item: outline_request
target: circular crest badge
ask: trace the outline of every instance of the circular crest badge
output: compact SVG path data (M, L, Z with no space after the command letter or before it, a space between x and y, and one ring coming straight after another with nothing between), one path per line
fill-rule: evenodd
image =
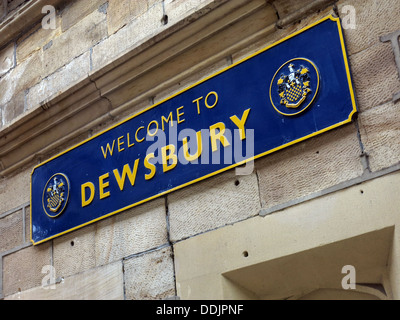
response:
M270 87L270 100L275 110L279 113L285 116L295 116L300 114L307 110L314 101L318 93L320 82L320 78L318 69L312 61L304 58L296 58L287 62L278 69L273 78Z
M44 188L42 202L44 210L47 216L51 218L56 218L60 216L64 211L67 205L69 199L70 187L69 181L66 175L59 173L51 177Z

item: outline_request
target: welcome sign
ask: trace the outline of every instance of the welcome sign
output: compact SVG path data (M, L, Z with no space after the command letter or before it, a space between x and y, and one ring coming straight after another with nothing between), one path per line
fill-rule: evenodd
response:
M145 202L243 164L350 122L357 111L342 31L339 19L330 16L296 33L217 73L66 151L34 168L31 179L31 240L35 245L123 211Z

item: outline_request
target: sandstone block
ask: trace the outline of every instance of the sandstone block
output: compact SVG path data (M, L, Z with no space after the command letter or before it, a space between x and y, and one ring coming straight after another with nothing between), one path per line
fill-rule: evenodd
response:
M25 92L19 92L10 101L3 106L3 120L5 125L11 123L12 121L23 113L25 109Z
M346 126L324 134L296 145L267 156L255 162L258 175L260 187L260 195L263 207L271 207L305 196L359 176L363 173L360 158L361 151L357 135L357 130L353 124Z
M108 34L112 35L124 26L128 24L139 16L143 14L148 10L149 6L148 0L139 0L135 1L123 0L110 0L107 19L108 19Z
M53 45L42 53L42 71L43 77L50 75L60 68L67 64L75 58L90 50L93 46L102 40L107 37L107 31L106 14L97 10L84 18L60 35L60 36L53 39Z
M165 200L161 198L131 209L111 217L98 223L96 227L96 241L95 245L96 259L96 264L99 266L130 256L130 255L140 253L167 243L167 228L166 223Z
M2 0L0 2L0 19L4 18L6 16L7 12L7 1L3 0Z
M30 196L30 179L31 169L27 169L13 176L0 180L0 213L3 213L13 209L25 203L29 202Z
M61 237L54 240L53 257L54 266L57 276L66 277L86 271L95 267L95 226L92 225Z
M258 214L260 206L257 178L255 174L244 176L235 176L235 169L226 173L211 178L180 190L168 195L168 203L170 223L170 234L172 241L176 241L207 231L239 221Z
M116 262L116 263L108 265L68 277L63 279L62 282L57 284L55 289L47 289L40 287L28 290L6 297L6 300L123 300L124 298L122 262Z
M168 19L169 23L175 23L190 15L194 13L200 9L203 9L214 2L214 0L165 0L165 14L168 15Z
M369 110L360 114L360 122L361 140L369 157L371 171L377 171L399 163L400 159L400 137L399 128L400 116L398 110L398 105L391 102L389 102L381 106Z
M301 9L305 6L313 2L315 0L305 0L301 1L293 0L276 0L272 2L273 5L276 9L280 19L282 19L295 12Z
M396 0L389 0L384 2L375 0L340 0L337 4L340 17L346 21L350 12L346 10L345 6L352 6L354 9L356 25L355 29L346 28L344 31L347 47L350 55L361 51L380 42L379 37L397 30L400 29L400 22L398 18L398 13L400 10L400 2Z
M107 2L107 0L87 0L85 1L75 0L68 6L63 10L62 15L62 20L61 24L62 32L64 32L68 29L76 24L92 13L100 8L103 4Z
M394 56L391 45L386 43L379 43L371 47L351 56L350 61L355 89L356 96L360 110L363 111L382 104L391 100L394 94L400 91L400 81Z
M103 41L93 47L92 59L93 63L93 70L99 69L108 63L114 60L124 52L133 47L139 45L139 44L160 32L162 26L161 19L163 12L161 3L157 3L146 12L146 14L141 15L131 23L120 30ZM112 3L110 3L109 11L112 12Z
M0 105L4 105L12 99L19 94L23 92L40 81L43 77L42 62L42 56L37 52L29 57L23 62L9 72L4 77L0 78Z
M26 1L22 0L12 0L10 1L8 0L8 11L9 13L14 10L18 8L20 6Z
M29 242L30 240L31 235L30 224L30 207L26 207L25 212L25 238L26 242Z
M16 57L18 65L35 52L40 51L56 37L60 36L61 32L60 21L61 21L58 17L56 20L56 29L46 29L42 28L41 24L37 25L26 34L18 40L17 45L16 52Z
M175 285L173 261L171 248L168 247L163 249L131 258L124 263L125 279L126 299L133 300L154 300L165 299L172 296L175 296Z
M227 59L223 58L225 59L220 60L213 64L205 67L204 69L198 70L184 79L162 91L157 93L157 94L154 98L154 103L158 103L187 88L197 83L199 79L203 79L214 74L223 69L229 66Z
M18 246L23 244L23 227L22 212L21 210L17 212L0 219L0 252L4 252L12 249Z
M274 26L270 33L268 33L259 40L232 54L232 59L234 63L242 59L246 58L252 54L269 46L275 43L280 40L285 38L305 28L314 23L315 23L329 15L334 14L333 8L331 6L320 12L314 13L309 15L300 21L296 23L285 26L283 29L279 29ZM282 6L286 3L281 1L279 2Z
M5 74L15 67L16 64L14 50L15 52L15 45L16 44L12 43L0 51L0 78Z
M107 18L108 28L108 35L112 35L126 25L127 25L130 20L130 14L129 5L130 1L124 0L110 0L109 5Z
M38 106L42 102L54 95L61 92L78 81L86 78L90 70L90 56L89 52L85 52L85 53L74 59L69 63L61 68L51 75L47 77L35 86L29 89L26 99L26 108L31 109Z
M5 256L3 259L3 290L4 296L10 295L36 287L41 286L42 284L42 279L46 276L42 272L43 267L51 265L51 243L49 242L37 247L32 246L9 255Z

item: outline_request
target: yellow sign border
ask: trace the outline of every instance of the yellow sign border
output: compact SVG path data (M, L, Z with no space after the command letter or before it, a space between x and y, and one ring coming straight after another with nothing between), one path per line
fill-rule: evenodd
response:
M55 159L109 131L138 116L150 110L192 88L246 61L263 52L268 50L293 37L310 29L326 20L330 20L337 23L342 49L344 62L346 70L349 88L353 109L348 119L344 121L299 139L290 142L286 144L235 164L171 189L140 201L128 206L78 226L48 238L36 243L32 240L32 210L30 210L30 240L35 246L69 233L89 225L147 202L201 181L229 170L260 158L316 136L344 125L352 122L352 117L358 112L357 108L346 49L340 19L330 15L290 35L285 37L278 41L233 64L221 70L214 74L207 77L184 89L128 118L93 136L38 165L32 170L31 177L36 169ZM32 196L31 197L30 204L32 209ZM32 195L32 182L31 184L31 195Z

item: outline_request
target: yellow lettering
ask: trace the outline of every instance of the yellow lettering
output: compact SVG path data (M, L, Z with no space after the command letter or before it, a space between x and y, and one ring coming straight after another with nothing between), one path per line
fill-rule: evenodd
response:
M186 138L183 139L183 147L184 155L187 161L191 162L192 161L197 160L200 156L202 152L202 140L201 131L200 131L196 133L197 141L197 151L194 155L190 155L189 152L188 143L188 139Z
M205 104L208 109L212 109L217 105L218 101L219 97L218 99L218 94L215 92L210 92L207 96L205 100ZM208 102L208 100L211 95L215 96L215 101L213 105L210 105Z
M200 108L200 101L204 98L202 97L199 98L193 101L193 103L197 103L197 107L198 113L199 114L201 113Z
M130 148L134 146L135 144L134 143L130 143L130 133L128 133L127 136L127 140L128 148Z
M238 128L240 132L240 139L242 140L246 139L245 130L245 125L247 121L251 109L247 109L243 114L241 119L240 119L235 115L230 118L232 121Z
M107 173L99 177L99 188L100 200L104 199L110 196L110 192L104 192L104 191L108 186L109 188L109 182L104 182L104 180L109 178L109 173Z
M171 123L172 128L173 126L173 112L171 112L168 117L169 118L165 118L163 115L161 119L162 123L162 130L165 131L164 121L167 125L170 121Z
M179 124L185 121L185 119L181 119L181 116L185 115L184 114L184 112L180 113L180 110L183 110L184 106L183 106L177 109L177 120L178 124Z
M120 174L117 168L113 172L117 182L121 191L123 191L125 185L125 181L127 176L132 186L134 186L138 168L139 163L139 159L138 158L135 162L133 172L131 169L129 165L130 164L126 164L123 169L122 176Z
M220 141L224 147L226 147L230 146L230 144L227 139L224 135L226 128L224 123L220 122L210 127L210 135L212 147L212 152L214 152L218 150L217 143L217 141ZM216 131L218 128L219 132L217 134Z
M106 149L105 151L102 145L101 147L103 154L104 158L107 159L107 156L109 152L111 157L113 154L115 144L115 140L114 139L112 146L112 148L109 143L107 144Z
M152 153L147 155L144 161L144 166L151 171L150 172L150 173L145 175L145 179L147 180L151 180L155 175L156 171L156 168L154 164L150 163L150 159L156 158L155 157L154 153Z
M156 135L159 130L159 125L157 121L154 120L150 122L147 128L147 131L148 135L152 137ZM153 133L152 134L150 128L153 123L154 125L155 123L156 127Z
M136 132L135 134L135 138L138 143L140 143L144 141L145 140L145 136L143 139L139 140L138 137L138 132L145 129L143 126L141 127L139 127Z
M118 152L121 152L125 150L126 149L120 147L123 146L125 142L124 141L120 141L125 137L123 136L118 138L118 144L117 142L118 146Z
M81 194L82 204L82 208L87 206L91 204L94 198L95 194L95 187L93 183L89 182L84 184L81 187ZM90 191L89 199L86 199L86 189L89 189Z
M178 159L176 154L175 153L176 149L174 145L172 145L172 144L162 148L161 150L163 165L163 171L164 173L169 171L175 168L178 162ZM169 164L169 161L172 160L172 164ZM167 153L168 151L168 155Z

